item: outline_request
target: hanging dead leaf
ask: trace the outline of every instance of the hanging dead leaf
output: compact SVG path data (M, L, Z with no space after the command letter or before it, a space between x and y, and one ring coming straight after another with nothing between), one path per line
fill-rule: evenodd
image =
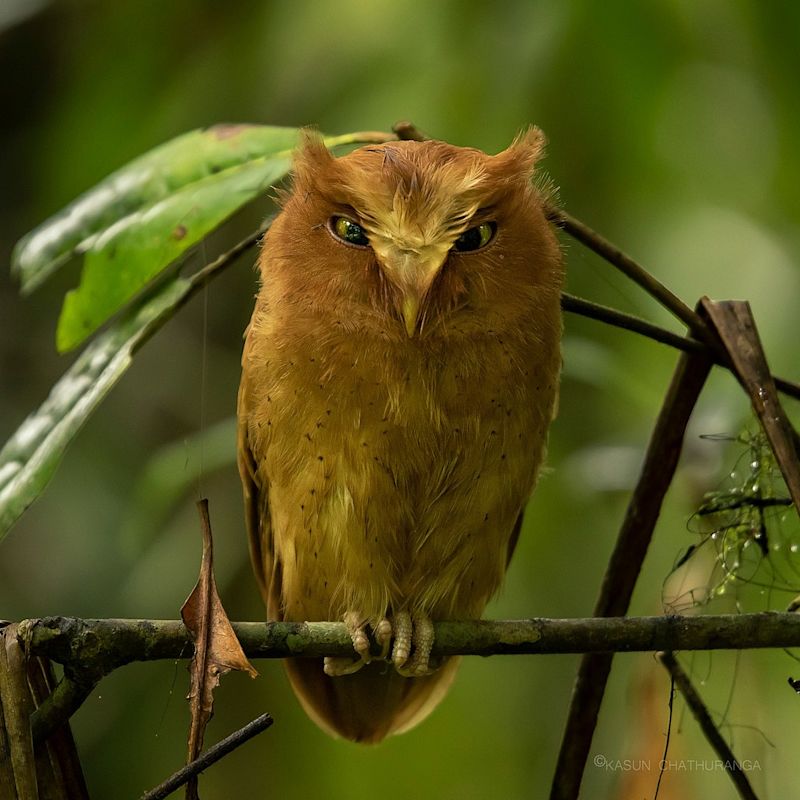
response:
M221 676L232 670L244 671L254 679L258 674L247 659L235 634L218 595L213 570L213 546L207 499L198 500L203 540L203 551L199 579L193 590L181 608L181 616L194 641L195 652L190 665L190 690L187 698L190 702L191 724L188 741L188 752L187 761L192 761L198 756L202 747L205 729L213 713L213 691L218 685ZM197 777L187 783L186 796L189 800L197 800Z

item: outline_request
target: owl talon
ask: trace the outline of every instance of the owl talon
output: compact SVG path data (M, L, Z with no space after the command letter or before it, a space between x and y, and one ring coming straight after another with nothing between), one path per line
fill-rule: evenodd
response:
M366 623L360 613L352 611L344 614L343 619L346 628L350 636L354 649L359 656L355 659L344 657L325 657L323 664L324 672L332 678L355 673L371 661L369 638L366 632Z
M410 655L412 642L412 636L413 628L411 614L406 611L400 611L395 614L393 618L394 622L394 642L391 657L391 661L399 672L406 663Z
M376 643L381 647L380 660L386 660L388 656L392 640L392 627L391 622L387 619L383 617L374 628L374 635Z
M352 674L360 670L368 661L362 658L354 659L346 657L324 657L323 667L325 674L331 677L339 677Z
M375 641L381 647L380 660L389 659L399 674L405 677L420 677L434 673L436 667L432 665L430 655L434 640L433 622L427 614L412 614L407 611L399 611L391 619L383 618L372 627ZM323 665L325 674L335 677L353 674L373 660L370 650L370 641L366 631L367 623L359 612L347 612L343 619L358 657L354 659L349 657L325 657Z
M430 663L430 655L434 640L434 632L432 620L425 614L416 614L412 615L405 611L396 613L394 617L395 641L392 656L392 661L397 672L404 677L421 677L432 673L436 670Z

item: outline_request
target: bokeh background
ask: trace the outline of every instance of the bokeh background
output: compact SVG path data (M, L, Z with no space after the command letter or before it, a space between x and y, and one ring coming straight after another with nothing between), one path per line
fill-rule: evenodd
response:
M1 1L0 17L0 262L7 266L13 241L127 160L183 131L221 121L317 126L328 133L387 128L398 119L411 119L432 136L496 153L532 121L549 134L548 171L566 208L637 257L691 305L699 296L750 298L775 372L798 379L800 108L798 101L800 4L731 0L651 2L412 0L229 0ZM0 546L0 618L61 615L174 618L196 579L200 547L197 516L200 418L205 417L202 489L210 498L220 590L232 619L260 619L263 613L247 561L232 425L241 341L255 290L252 254L242 259L140 351L134 366L83 430L47 490ZM371 749L332 741L301 714L278 663L260 662L257 682L235 674L224 679L206 742L213 742L268 709L276 726L211 769L201 782L204 798L312 797L537 798L547 794L567 708L577 656L468 658L448 699L421 728ZM676 359L668 348L572 315L565 320L562 410L552 430L548 472L537 491L504 591L486 613L493 618L589 615L652 424ZM131 665L106 678L73 722L93 798L134 798L180 766L188 723L185 662ZM787 798L796 793L795 743L800 703L785 679L800 667L787 653L702 654L684 660L740 757L753 762L748 775L765 798ZM585 777L584 797L626 799L653 796L664 739L670 686L651 654L618 656ZM676 561L698 538L687 521L704 493L720 485L743 451L702 434L736 434L748 420L748 403L729 376L715 373L694 416L685 454L635 594L634 613L662 613L665 581ZM4 267L0 273L0 439L4 440L42 400L72 359L54 354L54 330L62 296L78 277L68 269L31 297L20 298ZM733 790L678 699L662 798L731 798ZM666 313L597 258L565 239L570 291L674 327ZM768 576L763 586L717 599L716 610L783 608L790 598ZM235 219L217 245L248 232L269 208L266 200ZM787 521L770 557L791 575L793 534ZM714 572L708 557L680 585L702 585Z

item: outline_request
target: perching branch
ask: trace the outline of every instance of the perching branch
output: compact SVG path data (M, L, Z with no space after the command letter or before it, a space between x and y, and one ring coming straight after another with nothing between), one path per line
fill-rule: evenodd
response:
M434 623L435 637L432 654L438 656L469 655L473 656L607 652L633 652L800 647L800 614L784 612L765 612L749 614L548 619L443 621ZM180 620L86 619L67 617L49 617L20 621L17 635L29 655L44 655L57 662L105 674L122 665L135 661L190 658L193 641ZM351 639L343 622L232 622L233 628L248 658L354 656Z
M434 656L631 652L635 651L775 648L800 647L800 615L781 611L755 614L687 617L677 616L628 618L536 619L509 621L477 620L435 623ZM64 665L69 674L84 676L86 685L94 685L103 675L134 661L188 658L192 651L191 638L181 621L109 619L96 620L59 617L50 617L20 622L18 636L28 655L43 655ZM248 658L354 656L352 643L343 623L333 622L288 623L240 622L232 624ZM36 739L65 721L77 709L73 693L59 692L60 684L49 700L34 713L32 720Z

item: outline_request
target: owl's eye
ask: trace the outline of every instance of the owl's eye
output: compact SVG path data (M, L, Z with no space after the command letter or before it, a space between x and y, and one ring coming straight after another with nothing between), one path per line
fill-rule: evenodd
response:
M341 216L336 216L331 218L329 225L331 231L336 238L347 244L359 247L368 247L369 241L363 228L358 224L349 218Z
M493 239L497 227L495 222L485 222L467 230L458 237L453 244L453 248L459 252L466 252L478 250L486 246Z

